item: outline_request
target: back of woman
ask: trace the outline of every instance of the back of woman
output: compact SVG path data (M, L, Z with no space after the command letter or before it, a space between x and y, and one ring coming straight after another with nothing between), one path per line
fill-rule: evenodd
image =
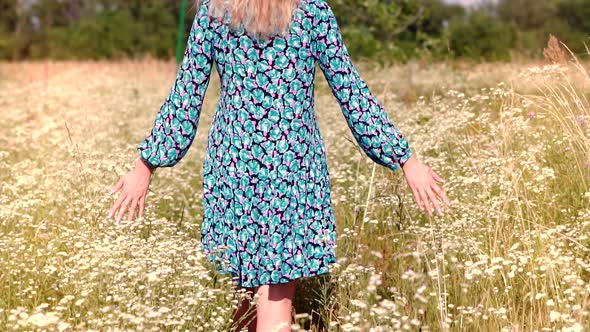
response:
M329 273L329 265L335 262L336 225L330 194L330 180L324 142L317 123L314 101L315 70L318 64L340 106L348 126L359 145L373 161L394 171L402 167L418 205L430 211L429 198L441 213L433 192L446 202L446 197L434 182L443 180L427 167L420 165L411 153L408 143L390 120L386 112L359 75L343 42L340 29L331 7L325 0L203 0L198 3L186 50L175 81L157 115L151 133L137 145L140 156L139 173L148 168L150 175L156 168L174 166L185 156L195 137L206 91L214 64L221 80L220 97L208 135L206 153L203 166L203 222L201 226L201 247L220 273L231 273L239 286L263 294L263 301L258 303L258 321L249 325L250 330L263 329L277 322L289 320L290 306L296 280ZM144 195L139 198L142 212Z

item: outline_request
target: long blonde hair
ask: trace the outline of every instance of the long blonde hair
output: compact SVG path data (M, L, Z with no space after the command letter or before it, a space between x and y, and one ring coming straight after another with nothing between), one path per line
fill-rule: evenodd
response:
M208 15L228 24L231 29L238 30L240 26L244 28L245 32L256 38L267 39L275 35L284 35L289 31L295 12L299 6L300 0L210 0L208 6ZM206 0L196 0L197 9Z

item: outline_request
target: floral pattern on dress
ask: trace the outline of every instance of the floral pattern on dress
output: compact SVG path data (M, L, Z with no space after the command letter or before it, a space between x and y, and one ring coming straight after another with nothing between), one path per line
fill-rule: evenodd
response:
M358 73L343 42L340 28L329 4L324 0L301 0L288 35L261 40L250 37L242 28L234 32L225 24L207 16L209 0L205 0L198 9L190 33L186 50L175 81L157 115L151 132L137 147L141 158L152 168L174 166L185 156L195 137L204 98L214 64L219 75L221 84L220 97L208 135L203 170L203 221L201 227L201 247L220 273L231 273L241 287L254 287L266 284L285 283L296 279L329 273L329 265L335 261L336 228L330 192L330 177L323 138L319 130L314 104L314 83L316 68L318 64L340 106L349 128L364 152L375 162L396 171L407 161L411 154L408 143L390 120L387 114Z

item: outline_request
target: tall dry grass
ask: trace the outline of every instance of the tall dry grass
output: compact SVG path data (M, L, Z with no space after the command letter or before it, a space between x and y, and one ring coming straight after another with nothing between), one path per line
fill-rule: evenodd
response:
M445 188L454 206L441 217L428 218L417 210L402 176L372 163L356 146L327 84L319 75L315 107L327 148L338 234L337 261L330 276L302 281L296 292L294 330L325 331L589 331L590 279L590 208L588 148L588 76L580 59L566 63L535 67L512 64L486 64L462 69L441 63L421 70L415 64L363 72L369 85L410 142L414 152L446 179ZM231 279L214 273L199 250L199 229L202 216L201 169L207 132L218 98L219 82L214 73L193 148L176 167L155 172L144 218L119 226L105 218L112 201L105 192L136 161L135 145L147 132L174 76L174 64L155 62L96 63L46 63L0 64L0 126L0 267L0 329L11 331L129 330L162 331L228 331L231 314L242 295L233 295Z

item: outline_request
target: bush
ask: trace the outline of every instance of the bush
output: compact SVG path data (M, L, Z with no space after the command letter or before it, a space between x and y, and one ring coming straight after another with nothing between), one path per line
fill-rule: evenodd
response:
M9 33L1 31L0 32L0 59L9 59L13 57L15 46L14 33Z
M516 28L511 24L503 24L496 18L490 14L482 10L477 10L468 15L465 19L454 19L449 23L449 27L447 33L450 48L455 57L464 57L476 60L499 61L499 60L510 61L510 49L515 45L516 35Z

